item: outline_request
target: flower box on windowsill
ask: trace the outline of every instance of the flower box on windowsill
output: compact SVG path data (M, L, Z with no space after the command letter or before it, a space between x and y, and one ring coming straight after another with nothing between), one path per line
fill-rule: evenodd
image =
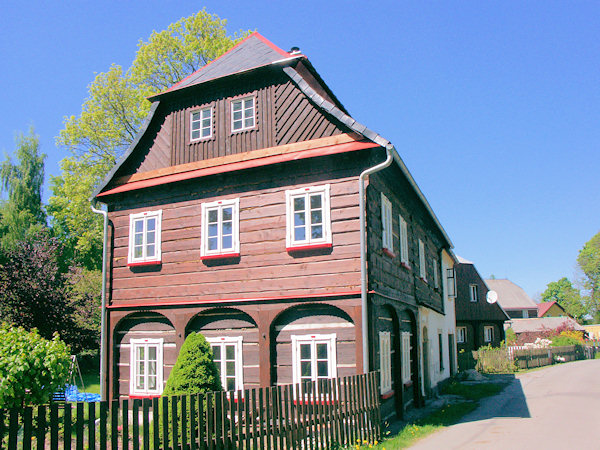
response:
M411 387L413 384L412 380L410 380L408 381L403 384L405 388Z
M162 264L162 260L155 260L151 261L146 261L130 262L126 265L129 267L134 267L147 266L158 265Z
M383 394L381 394L381 399L384 400L391 398L395 394L394 390L390 390Z
M286 249L288 253L292 253L310 251L324 249L332 248L332 244L330 243L323 243L321 244L312 244L289 247L286 248Z
M395 258L396 256L397 255L388 249L387 248L383 248L382 251L383 254L391 258Z
M221 254L207 255L201 257L200 259L204 261L205 260L210 260L229 259L238 258L240 257L240 253L229 253L225 254Z

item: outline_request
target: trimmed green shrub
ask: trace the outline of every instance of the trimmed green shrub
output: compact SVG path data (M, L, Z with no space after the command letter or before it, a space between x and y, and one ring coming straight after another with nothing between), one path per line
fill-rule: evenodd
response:
M47 403L53 394L66 384L71 363L69 347L58 336L56 332L51 340L43 339L36 328L28 331L21 327L11 327L7 324L1 324L0 329L0 408L21 408L26 405L34 405Z
M199 333L192 332L185 340L183 345L179 353L176 363L171 372L162 396L184 395L222 390L219 373L213 359L211 347L204 337Z

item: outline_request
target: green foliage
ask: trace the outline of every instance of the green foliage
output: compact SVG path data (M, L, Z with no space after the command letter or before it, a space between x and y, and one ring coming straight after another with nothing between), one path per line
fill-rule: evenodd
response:
M222 54L250 33L241 30L230 37L226 34L226 20L222 20L215 14L208 13L204 9L193 15L182 19L170 25L167 29L160 32L153 31L148 42L139 41L139 48L131 69L132 78L137 84L148 86L155 91L160 91L166 89L202 67Z
M512 346L516 344L517 340L517 336L515 332L512 328L509 327L509 328L505 330L505 344L508 346Z
M581 322L587 313L587 309L579 290L574 287L569 279L564 277L557 281L549 283L546 289L541 295L542 301L547 302L555 301L566 310L565 311L579 322Z
M482 373L508 373L513 372L517 369L512 361L511 361L505 348L501 347L499 348L495 348L490 345L480 347L474 355L477 361L476 370Z
M588 241L580 251L577 260L578 264L585 276L584 287L589 290L589 295L587 307L589 315L592 315L596 322L600 321L600 231Z
M146 98L183 79L230 48L249 32L241 32L233 37L226 36L225 21L203 10L168 26L167 30L152 33L148 42L140 41L137 54L130 68L126 72L118 65L111 66L108 72L98 74L88 89L88 97L83 104L80 116L65 117L65 126L57 139L57 144L70 152L70 156L61 161L61 176L51 178L52 196L49 200L49 212L52 217L52 225L65 244L74 263L89 269L101 269L102 227L102 218L91 211L89 201L94 189L133 141L149 111L151 104Z
M48 402L53 393L66 384L70 365L70 355L68 346L60 340L56 333L51 340L43 339L35 329L29 332L20 327L12 328L4 323L0 328L0 408L21 408L26 405L42 404Z
M39 153L39 138L31 127L28 135L21 134L17 137L15 155L18 162L14 165L9 156L0 166L0 189L8 194L8 199L0 203L0 247L4 249L14 248L18 241L35 234L45 227L46 218L42 204L42 187L44 179L44 163L45 155Z
M201 393L222 390L219 373L213 359L211 347L204 337L199 333L192 332L185 340L180 351L176 362L167 381L163 394L166 396Z
M570 346L574 345L581 346L583 343L583 339L579 338L572 334L567 332L567 333L564 332L559 335L552 338L551 346L556 347Z
M71 316L74 326L77 331L79 344L81 349L98 349L100 345L101 301L102 272L99 270L90 270L79 267L72 267L66 275L65 293L67 301L72 311Z

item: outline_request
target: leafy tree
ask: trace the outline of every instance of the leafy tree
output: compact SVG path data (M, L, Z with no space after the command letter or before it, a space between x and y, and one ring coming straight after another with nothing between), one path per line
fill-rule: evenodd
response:
M108 72L98 74L90 86L88 99L83 103L80 116L65 117L65 126L57 139L57 144L69 150L71 155L61 162L62 175L51 179L53 195L49 200L49 212L52 216L52 223L72 254L75 262L89 269L100 268L101 264L100 250L102 241L101 218L90 210L89 203L94 187L104 177L134 139L150 109L150 102L145 98L168 87L189 75L230 48L248 32L240 32L231 37L226 35L225 21L202 10L169 26L167 30L152 33L148 42L140 41L137 54L130 68L126 72L118 65L111 66Z
M577 260L578 264L585 276L584 287L589 290L588 307L589 314L593 316L596 321L600 321L600 231L588 241L580 251Z
M587 312L586 306L579 290L574 287L569 279L564 277L557 281L549 283L545 291L541 295L542 302L550 302L555 301L564 308L566 312L577 320L582 321Z
M8 198L0 204L0 247L7 249L14 247L16 243L27 236L31 236L45 227L46 219L42 204L42 187L44 179L44 163L45 155L39 153L39 138L34 132L33 128L30 128L28 136L21 133L17 138L15 155L18 161L15 165L8 156L0 167L0 179L2 191L6 192Z
M64 339L75 344L79 341L72 322L72 307L67 303L64 286L64 278L60 260L62 247L58 240L49 236L47 231L18 242L14 248L3 253L0 264L0 321L29 330L37 328L42 337L50 339L55 331L59 331Z
M199 393L222 390L219 374L213 359L211 347L202 334L193 332L187 336L177 358L177 360L171 372L164 390L163 395L168 396Z
M65 293L68 304L71 311L71 317L77 336L78 348L83 349L90 349L94 350L99 349L100 343L101 309L101 296L102 274L101 270L90 270L79 267L72 267L66 275L65 280Z
M21 327L13 327L3 324L0 328L0 408L22 408L27 405L43 404L48 402L53 393L66 384L70 365L70 354L68 346L58 338L58 334L54 334L51 340L43 339L36 330L27 331Z

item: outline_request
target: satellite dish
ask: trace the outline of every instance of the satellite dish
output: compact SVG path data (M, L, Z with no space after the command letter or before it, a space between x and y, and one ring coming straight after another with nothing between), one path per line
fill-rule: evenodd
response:
M489 291L488 291L486 295L486 299L488 303L492 304L496 302L498 298L498 295L496 291L491 290Z

